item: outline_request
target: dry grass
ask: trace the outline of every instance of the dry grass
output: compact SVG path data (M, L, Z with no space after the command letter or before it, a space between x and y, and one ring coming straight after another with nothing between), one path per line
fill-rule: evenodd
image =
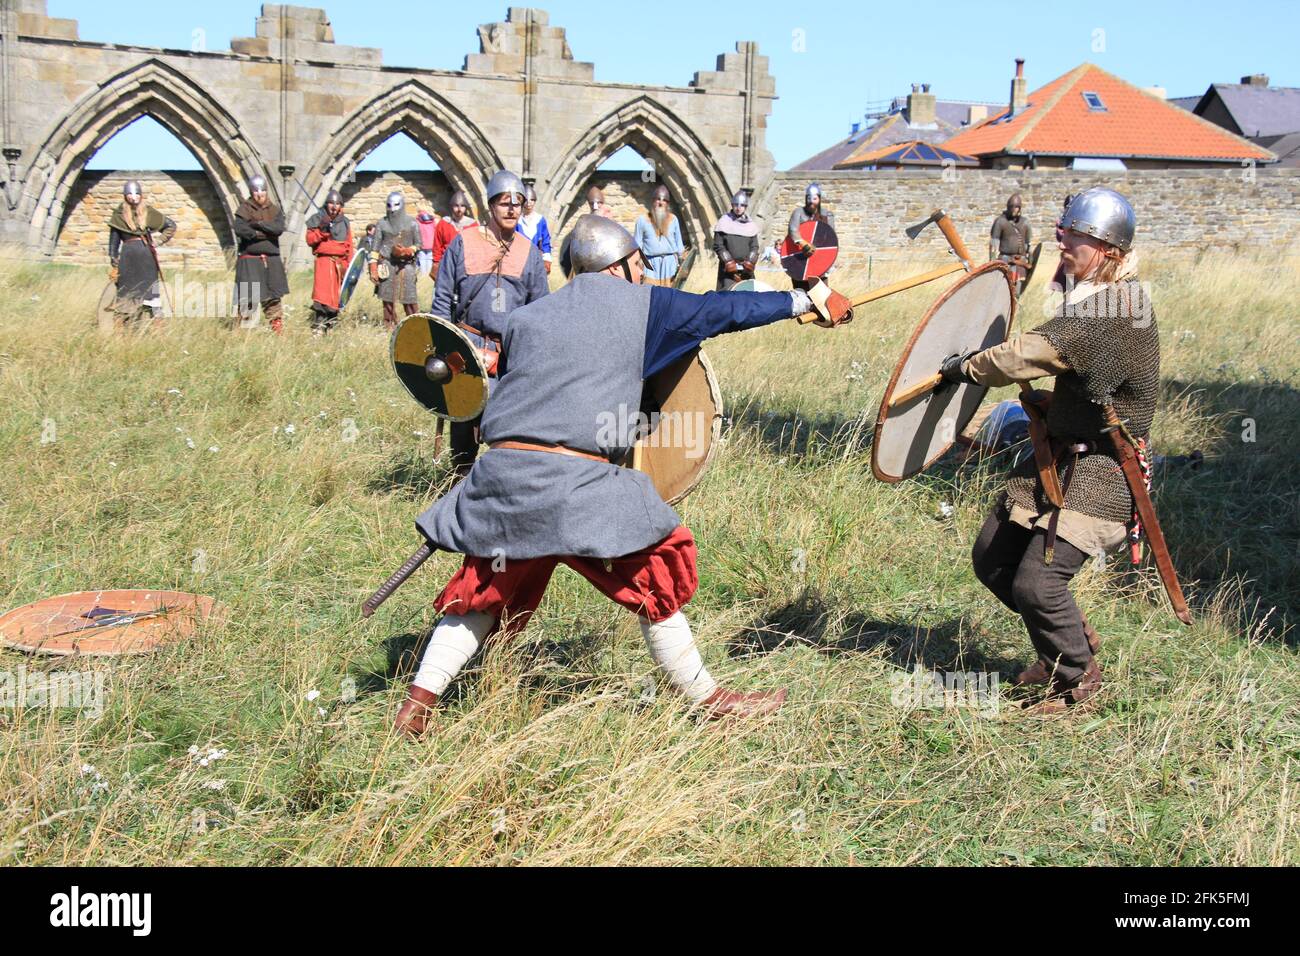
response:
M101 270L8 265L0 269L0 451L0 605L88 587L168 586L214 594L233 610L225 628L150 658L73 662L0 654L0 671L87 668L104 674L108 695L102 717L42 707L0 709L0 860L27 863L530 863L1296 864L1298 726L1294 628L1300 608L1300 530L1291 439L1300 429L1300 358L1293 315L1300 279L1294 260L1149 267L1164 344L1164 396L1154 435L1161 453L1205 452L1205 466L1166 468L1157 497L1199 621L1185 630L1167 613L1151 572L1089 567L1077 582L1081 603L1106 636L1107 695L1096 713L1068 721L1034 722L962 708L912 710L894 703L909 667L1006 673L1029 656L1021 626L974 581L967 550L1003 474L998 463L943 468L897 487L870 478L868 438L879 395L903 338L942 284L882 301L841 331L779 326L710 344L728 402L727 444L705 482L680 510L701 544L701 590L688 610L713 670L741 687L789 684L791 703L770 721L729 727L701 724L653 682L634 620L562 571L524 639L496 649L456 686L428 744L393 741L386 733L415 645L434 620L428 604L458 559L440 554L370 621L359 620L358 603L417 543L412 517L449 482L444 463L431 460L433 421L406 398L386 366L384 333L357 317L324 342L306 335L306 276L295 276L289 336L228 332L213 320L183 319L152 335L99 339L90 322ZM189 748L229 750L202 767ZM836 277L847 291L867 286L861 273ZM1041 303L1041 284L1026 302L1025 328ZM872 285L902 273L875 265Z

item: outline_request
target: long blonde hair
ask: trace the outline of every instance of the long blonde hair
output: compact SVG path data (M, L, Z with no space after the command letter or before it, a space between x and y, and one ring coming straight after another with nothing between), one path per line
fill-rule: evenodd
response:
M1104 261L1087 281L1105 284L1114 283L1124 271L1128 263L1130 253L1122 251L1112 246L1107 248Z

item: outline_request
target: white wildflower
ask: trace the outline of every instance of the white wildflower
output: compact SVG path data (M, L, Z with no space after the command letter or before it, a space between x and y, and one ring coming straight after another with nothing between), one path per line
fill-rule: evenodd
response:
M315 689L313 689L308 691L305 697L308 702L314 701L321 696L320 691Z

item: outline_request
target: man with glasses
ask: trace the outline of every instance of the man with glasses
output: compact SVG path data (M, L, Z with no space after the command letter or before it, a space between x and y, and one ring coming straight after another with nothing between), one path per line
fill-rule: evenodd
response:
M501 354L501 340L509 314L518 307L548 294L547 276L541 253L530 240L515 230L523 210L526 186L516 174L503 170L493 176L487 186L489 215L486 227L464 230L450 245L440 262L431 313L456 322L482 352L490 381L496 377ZM452 464L464 475L477 457L479 419L470 422L451 423Z

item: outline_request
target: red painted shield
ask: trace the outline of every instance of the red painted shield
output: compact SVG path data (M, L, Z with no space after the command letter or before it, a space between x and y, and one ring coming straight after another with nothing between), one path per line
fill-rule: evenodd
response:
M793 281L805 281L823 276L835 262L838 254L838 239L833 228L825 222L811 220L800 225L797 230L802 238L813 245L815 249L811 256L804 253L787 235L778 249L783 268Z

